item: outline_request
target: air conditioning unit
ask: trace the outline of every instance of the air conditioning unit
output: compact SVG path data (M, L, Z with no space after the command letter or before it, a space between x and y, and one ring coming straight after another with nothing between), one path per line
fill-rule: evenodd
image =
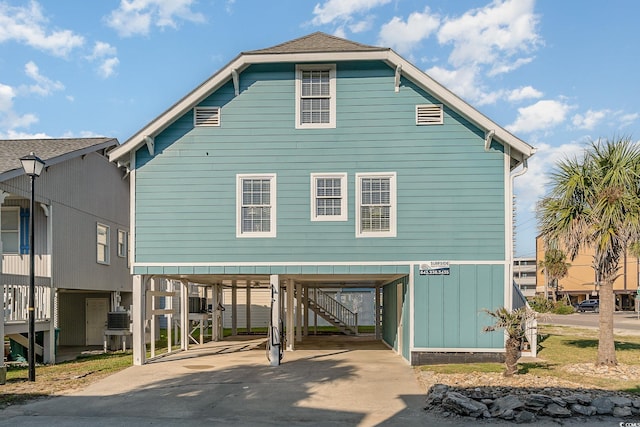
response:
M130 326L129 313L124 311L118 312L109 312L107 319L107 329L112 330L128 330Z
M196 297L195 297L189 297L189 313L207 313L206 298Z

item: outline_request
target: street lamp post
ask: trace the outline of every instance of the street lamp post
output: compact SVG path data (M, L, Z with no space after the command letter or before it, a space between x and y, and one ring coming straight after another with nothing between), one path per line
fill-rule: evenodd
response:
M35 268L35 251L34 244L35 240L34 225L34 190L35 178L39 176L43 169L45 162L32 153L19 159L25 172L30 178L31 187L30 194L30 209L29 213L30 219L29 235L30 239L29 247L30 257L29 294L28 309L28 337L29 341L28 358L28 371L29 381L35 381L35 276L34 272Z

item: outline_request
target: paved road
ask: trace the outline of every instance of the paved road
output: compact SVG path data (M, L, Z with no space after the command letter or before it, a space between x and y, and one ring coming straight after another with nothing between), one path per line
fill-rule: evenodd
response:
M542 324L551 324L567 326L572 326L590 328L598 328L599 314L588 312L586 313L576 313L568 315L544 315L543 319L538 321ZM636 335L640 335L640 320L637 313L633 312L616 312L614 315L614 333L621 334Z

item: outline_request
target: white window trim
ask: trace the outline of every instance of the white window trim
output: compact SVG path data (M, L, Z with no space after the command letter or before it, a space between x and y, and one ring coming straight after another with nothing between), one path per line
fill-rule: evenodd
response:
M276 178L276 174L236 174L236 238L253 238L276 237L276 222L277 214L276 209L277 203ZM270 232L242 232L242 181L245 179L268 179L271 181L270 188L271 213L270 222Z
M301 129L334 128L336 127L336 64L311 64L309 65L296 65L295 99L295 129ZM301 123L301 111L302 77L302 71L326 70L329 69L330 91L330 118L329 123Z
M110 263L110 228L107 224L97 223L96 228L96 261L98 264L109 265ZM98 240L98 234L100 227L106 228L106 252L105 254L106 258L103 262L99 260L99 250L100 248Z
M9 206L7 207L2 207L1 210L0 215L11 214L15 214L17 217L17 230L15 230L17 237L17 246L16 251L7 252L3 243L2 248L2 252L8 254L21 254L21 244L22 240L21 231L21 225L20 206ZM14 232L14 230L8 230L4 232Z
M123 258L127 257L128 245L128 234L126 230L118 229L117 232L118 232L117 253L118 257ZM120 249L122 245L123 250L122 253ZM121 241L121 237L122 235L122 239Z
M311 216L311 221L348 221L347 202L348 198L347 189L347 173L312 173L310 176ZM339 178L341 185L341 215L317 215L316 179L326 178L331 179Z
M356 173L356 219L355 223L356 227L356 238L381 237L396 237L397 231L397 201L396 178L396 172L370 172L366 173ZM361 193L361 178L390 178L390 222L388 231L371 231L361 232L361 215L360 211L362 194Z

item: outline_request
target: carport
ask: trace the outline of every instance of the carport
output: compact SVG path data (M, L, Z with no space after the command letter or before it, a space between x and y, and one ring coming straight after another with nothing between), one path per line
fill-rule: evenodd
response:
M223 341L222 319L223 301L223 289L231 291L231 325L232 335L237 335L237 295L244 291L248 326L250 327L251 291L257 289L271 289L271 312L268 339L271 365L279 364L278 352L294 351L297 343L302 343L309 334L310 319L309 312L317 310L331 311L334 316L342 309L324 295L321 289L375 288L375 310L374 339L385 341L383 335L383 308L382 288L402 281L406 274L394 272L377 274L183 274L135 275L132 313L134 365L141 365L156 357L155 346L157 325L163 317L169 319L168 325L178 323L180 328L179 346L174 350L170 344L167 352L186 351L194 345L202 344L203 331L211 327L211 341ZM358 328L357 313L351 313L347 311L340 314L345 324L341 326L346 334L357 335ZM199 296L206 298L205 308L199 313L192 313L189 289L200 288ZM190 333L195 322L200 325L200 341L193 338ZM176 337L168 326L167 333L169 343ZM147 355L146 341L151 342L151 352ZM402 302L402 298L394 299L393 303ZM394 306L393 313L402 312ZM159 304L161 298L168 302Z

